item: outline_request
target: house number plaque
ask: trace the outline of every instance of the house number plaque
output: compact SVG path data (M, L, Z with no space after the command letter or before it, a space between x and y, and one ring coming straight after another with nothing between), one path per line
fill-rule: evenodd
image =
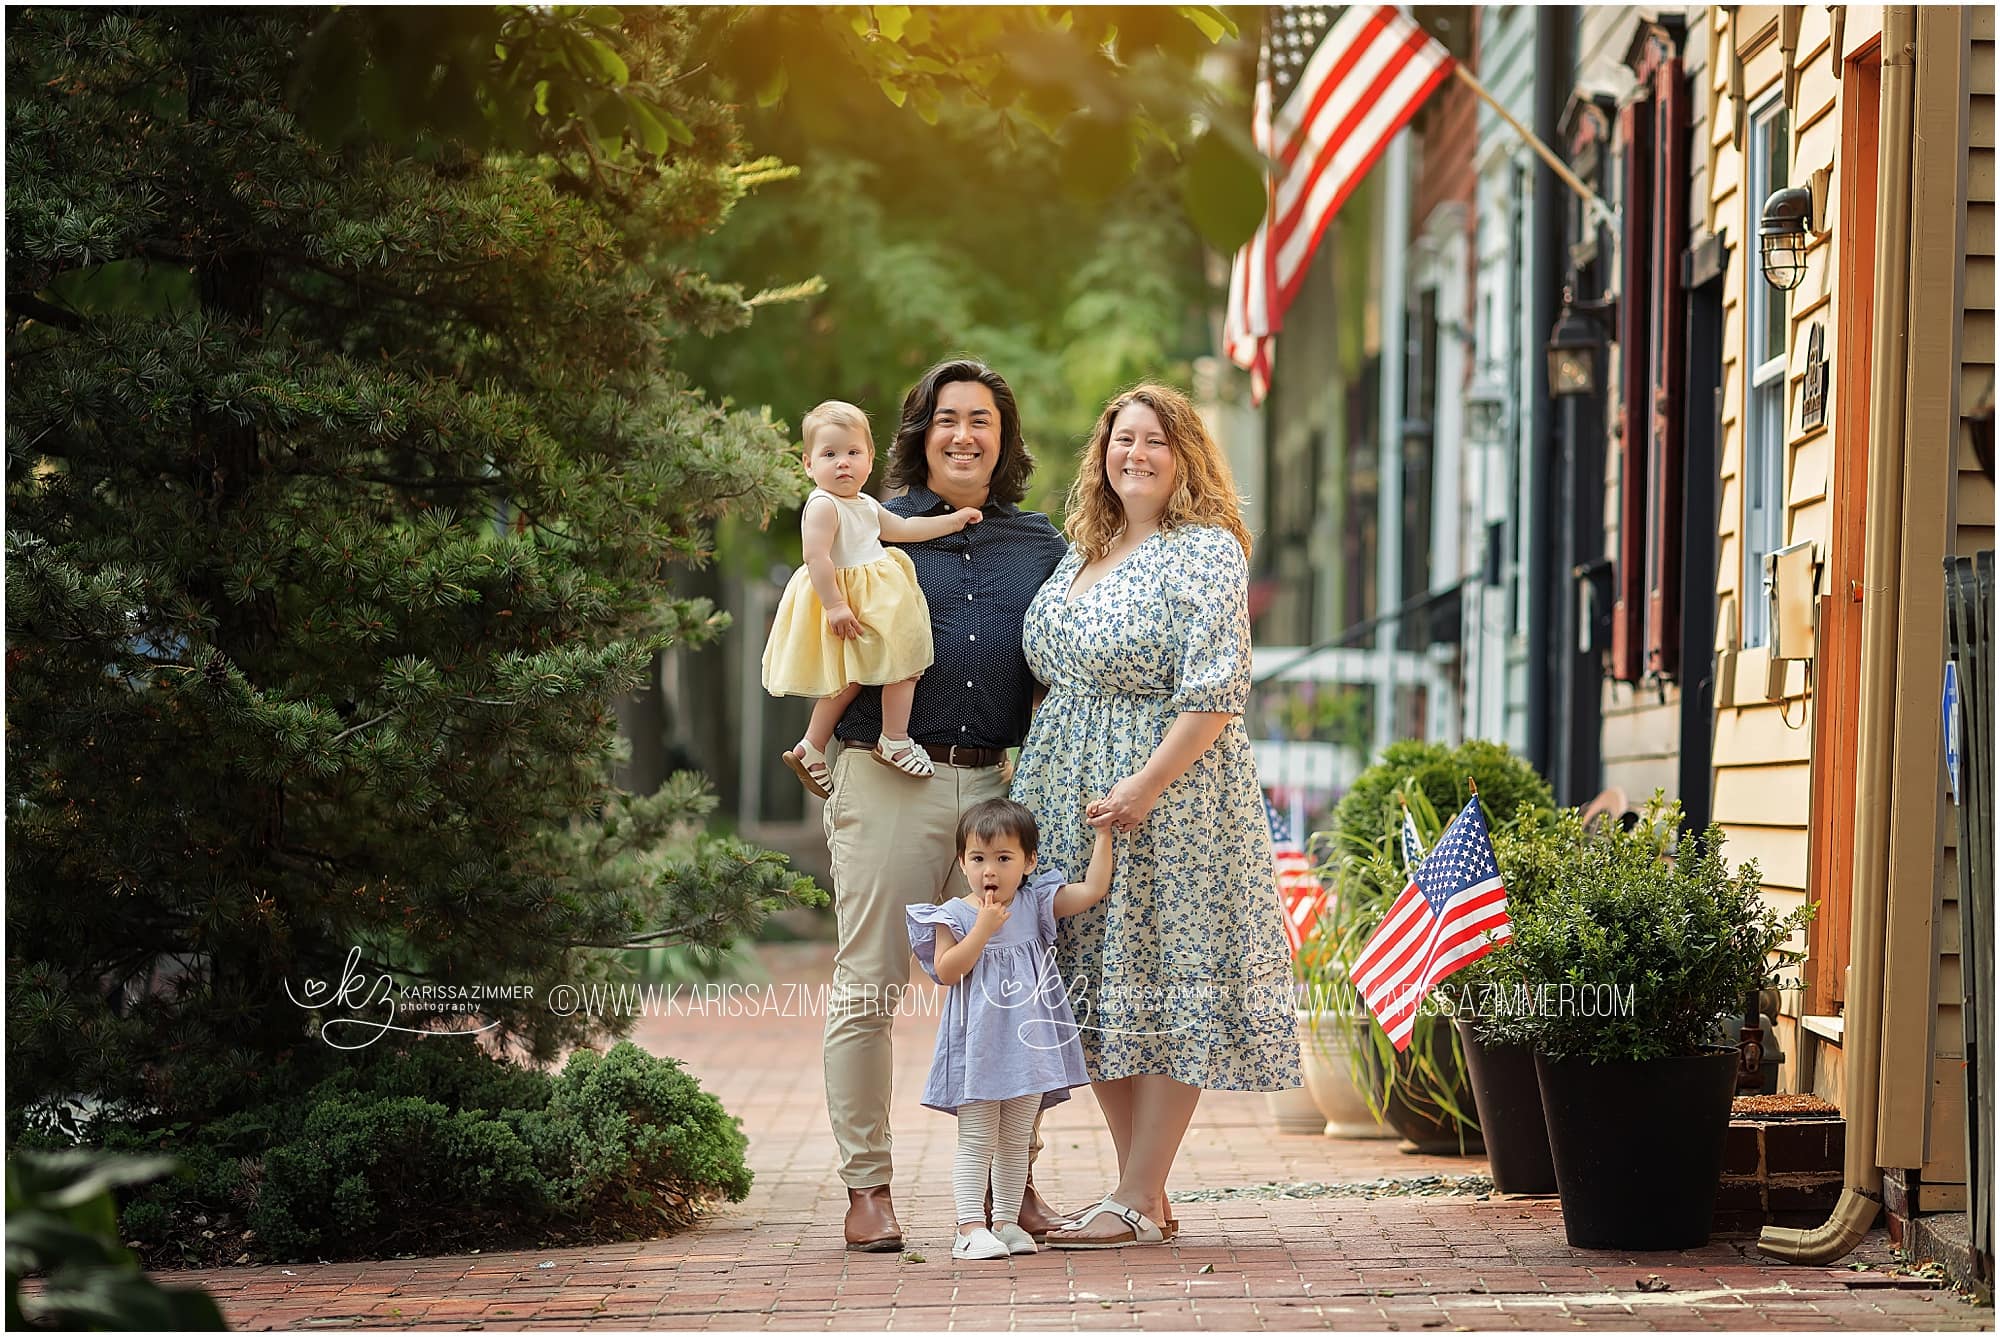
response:
M1824 352L1824 325L1816 321L1810 328L1801 404L1801 428L1815 429L1824 427L1825 423L1828 364Z

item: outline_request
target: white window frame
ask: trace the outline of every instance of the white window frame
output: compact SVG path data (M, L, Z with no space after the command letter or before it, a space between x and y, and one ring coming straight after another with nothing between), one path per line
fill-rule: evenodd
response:
M1787 303L1788 295L1764 280L1756 251L1746 247L1744 357L1747 371L1742 433L1741 491L1742 495L1742 644L1746 647L1766 645L1770 635L1768 604L1764 586L1763 557L1784 545L1788 526L1786 496L1788 328L1775 350L1764 346L1772 302ZM1746 237L1755 237L1764 200L1786 183L1769 180L1770 136L1783 132L1787 176L1791 166L1790 123L1782 100L1774 96L1752 112L1746 143Z

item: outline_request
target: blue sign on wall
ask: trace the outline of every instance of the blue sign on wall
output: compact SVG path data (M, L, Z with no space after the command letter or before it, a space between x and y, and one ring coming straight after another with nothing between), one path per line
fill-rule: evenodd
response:
M1943 696L1945 755L1948 787L1952 803L1960 803L1960 770L1961 732L1959 706L1960 698L1956 661L1948 659L1946 663Z

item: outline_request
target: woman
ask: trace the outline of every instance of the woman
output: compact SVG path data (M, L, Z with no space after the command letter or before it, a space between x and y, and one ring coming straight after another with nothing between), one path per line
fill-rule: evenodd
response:
M1116 870L1109 898L1060 925L1056 953L1081 1029L1087 1067L1117 1150L1120 1179L1105 1200L1048 1240L1057 1247L1105 1248L1171 1237L1165 1182L1203 1089L1278 1091L1302 1083L1285 940L1262 799L1242 714L1251 684L1246 562L1250 544L1226 461L1187 397L1169 387L1145 384L1114 398L1097 422L1068 503L1069 550L1027 610L1022 644L1030 669L1050 689L1025 741L1012 795L1036 813L1048 865L1068 870L1086 865L1096 827L1118 834Z

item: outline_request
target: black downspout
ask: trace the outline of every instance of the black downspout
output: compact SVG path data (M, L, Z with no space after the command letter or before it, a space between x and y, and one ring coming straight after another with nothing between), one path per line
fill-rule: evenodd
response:
M1692 244L1685 260L1683 289L1687 302L1687 385L1682 472L1684 490L1680 586L1682 597L1680 662L1682 678L1679 745L1679 791L1687 830L1702 832L1710 822L1715 689L1717 538L1720 524L1716 469L1722 407L1723 289L1730 254L1718 236L1701 236Z
M1528 587L1526 742L1528 760L1546 777L1555 769L1550 700L1562 676L1551 627L1561 590L1554 578L1556 494L1560 485L1553 464L1554 415L1545 359L1539 346L1531 349L1529 470ZM1559 290L1563 274L1564 188L1551 168L1537 159L1534 181L1534 233L1530 254L1530 329L1537 340L1547 340L1556 322ZM1535 12L1534 130L1545 144L1559 140L1559 125L1571 79L1570 39L1577 18L1571 6L1548 6Z
M1605 394L1600 391L1562 400L1566 430L1562 438L1563 519L1566 532L1561 545L1563 561L1553 576L1562 601L1554 655L1563 668L1562 711L1555 723L1559 736L1557 802L1565 807L1586 805L1603 787L1601 752L1602 718L1602 666L1595 628L1582 626L1582 587L1589 571L1605 562ZM1600 345L1599 366L1605 365L1605 350Z

